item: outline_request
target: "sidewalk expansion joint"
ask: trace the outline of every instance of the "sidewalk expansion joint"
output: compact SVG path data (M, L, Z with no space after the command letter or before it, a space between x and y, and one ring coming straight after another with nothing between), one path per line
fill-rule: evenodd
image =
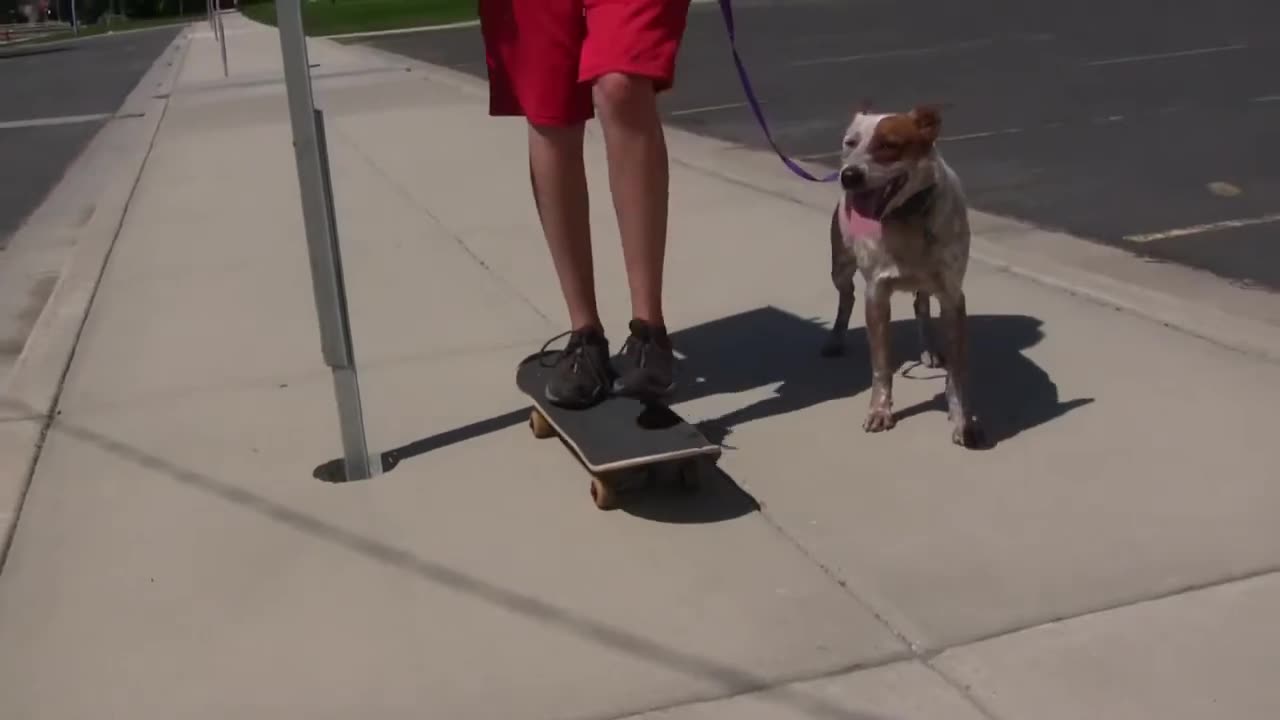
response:
M557 324L528 297L487 263L464 239L446 224L429 208L420 203L409 191L359 146L357 142L336 125L330 128L332 137L339 137L351 148L370 169L392 187L396 192L410 207L427 216L460 249L501 287L527 307L550 326Z
M1028 631L1098 615L1163 601L1195 593L1280 574L1280 564L1249 572L1209 581L1187 585L1171 590L1159 592L1043 621L1034 622L973 638L948 646L928 650L919 656L922 661L929 662L948 651L955 649L998 640Z

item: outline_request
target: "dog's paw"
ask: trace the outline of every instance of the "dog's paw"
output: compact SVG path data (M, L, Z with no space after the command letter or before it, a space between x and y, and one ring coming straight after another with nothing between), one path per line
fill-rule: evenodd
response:
M927 368L934 369L942 368L946 365L943 356L939 352L928 350L924 350L921 355L920 361L923 366Z
M869 412L864 422L863 427L864 431L871 433L886 431L891 429L895 426L896 421L890 408L873 408Z
M985 431L977 419L970 419L967 421L956 425L953 430L952 439L954 443L968 449L977 449L987 447L987 439Z
M834 358L843 356L845 353L845 345L843 341L835 338L829 338L822 346L820 350L820 355L825 358Z

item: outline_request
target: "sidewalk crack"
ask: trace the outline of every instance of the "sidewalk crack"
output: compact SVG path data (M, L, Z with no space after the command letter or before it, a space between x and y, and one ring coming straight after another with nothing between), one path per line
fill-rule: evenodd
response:
M377 175L390 185L400 197L414 209L426 216L434 223L473 261L481 268L500 286L519 301L550 326L554 326L555 322L530 298L524 294L512 283L488 264L463 238L439 218L431 209L420 203L406 187L397 180L340 127L335 124L328 127L331 137L337 137L350 147L361 160Z

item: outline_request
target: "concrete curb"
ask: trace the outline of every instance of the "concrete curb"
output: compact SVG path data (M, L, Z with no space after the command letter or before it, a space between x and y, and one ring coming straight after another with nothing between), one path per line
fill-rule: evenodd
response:
M1280 295L1265 290L1242 287L1204 271L1167 263L1152 262L1123 249L976 210L970 212L974 236L972 256L976 263L1110 307L1128 312L1226 348L1272 362L1280 362ZM832 188L795 179L769 150L759 150L667 126L667 136L673 163L827 213L836 201ZM470 75L364 45L340 44L344 48L389 63L416 69L432 80L444 82L480 97L488 97L484 82ZM797 242L825 242L825 224L810 237L797 238Z
M62 181L37 212L53 217L75 215L74 211L52 209L46 206L84 201L87 188L81 185L76 193L60 193L61 186L97 169L100 178L90 185L92 214L77 226L63 229L76 235L74 247L0 394L0 456L7 460L0 469L0 573L3 567L34 472L68 370L104 270L168 104L168 97L184 63L189 45L189 30L183 30L144 75L115 116L123 120L109 123L68 170Z

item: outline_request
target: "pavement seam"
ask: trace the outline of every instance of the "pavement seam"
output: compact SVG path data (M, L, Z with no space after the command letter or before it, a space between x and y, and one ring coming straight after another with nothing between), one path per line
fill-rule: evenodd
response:
M1151 594L1043 621L1035 622L987 634L950 645L928 650L921 655L922 661L929 662L941 655L952 650L995 641L1011 636L1036 629L1148 604L1155 603L1216 588L1250 581L1274 575L1280 575L1280 564L1258 570Z
M82 313L76 321L65 357L57 359L60 365L49 393L45 410L27 406L31 414L31 422L39 424L26 467L19 479L20 484L13 508L3 528L0 528L0 573L2 573L21 521L22 512L40 463L43 449L56 417L60 414L58 407L84 330L122 230L135 194L158 136L169 106L169 99L157 99L161 103L155 128L147 142L143 155L122 206L119 217L115 218L100 264L90 276ZM168 48L181 43L180 55L161 84L175 82L187 58L190 45L181 31ZM64 267L56 288L40 314L53 312L59 290L65 291L65 283L68 278L68 267ZM152 78L149 70L139 80L138 87ZM163 61L170 49L166 49L156 60L153 67ZM29 336L25 345L31 346L33 338ZM74 252L67 266L75 262ZM12 375L7 382L14 383ZM38 327L31 332L34 337ZM25 401L16 400L25 405Z
M727 693L723 695L685 701L677 701L647 708L621 715L604 715L598 716L592 720L633 720L650 714L669 711L691 706L713 704L764 693L777 692L799 685L837 678L854 673L870 671L916 660L908 653L894 653L881 660L852 664L840 667L833 670L780 679L765 686ZM839 708L830 707L822 709L823 717L833 720L849 720L847 714Z
M402 199L412 208L424 214L473 261L501 287L523 304L552 328L556 324L534 301L523 293L512 283L488 264L460 235L455 232L430 209L421 203L399 182L360 147L356 140L335 124L330 128L332 136L338 137L350 147L371 170L389 184Z

